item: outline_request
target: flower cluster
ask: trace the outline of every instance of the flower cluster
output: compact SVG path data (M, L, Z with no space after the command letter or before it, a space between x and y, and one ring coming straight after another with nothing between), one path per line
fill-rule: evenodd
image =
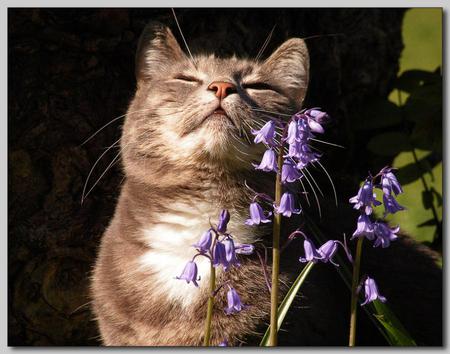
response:
M197 251L192 260L188 261L181 275L175 279L184 280L188 283L192 282L195 286L199 286L197 282L201 279L198 275L198 268L195 262L195 257L202 256L208 258L214 267L222 266L226 272L233 266L241 266L235 254L241 254L248 255L253 253L254 249L254 245L244 244L236 244L231 234L227 231L227 227L230 220L230 213L225 209L220 212L217 227L212 226L202 234L198 242L192 245ZM234 288L229 285L227 295L228 305L225 309L225 313L229 315L240 311L246 307L241 301L239 296Z
M251 131L254 136L254 143L263 143L267 148L259 165L253 164L256 169L267 172L278 172L281 167L281 181L285 186L298 180L304 176L302 170L307 167L310 163L317 161L321 155L313 150L310 144L310 140L315 138L313 133L324 133L322 125L328 118L327 113L323 112L318 108L315 108L302 111L293 115L287 123L271 120L266 123L261 129ZM299 214L302 210L296 206L294 194L286 190L281 197L279 205L273 205L274 212L281 214L286 217L290 217L294 214ZM257 225L262 223L271 222L268 218L271 214L265 216L261 206L254 200L259 196L256 196L250 206L250 219L245 223L248 225ZM283 131L281 142L277 143L275 139L277 124ZM277 149L279 154L282 154L282 166L278 166L278 162ZM284 151L283 143L288 143L287 155Z
M385 216L389 213L393 214L405 208L399 204L392 195L392 191L396 195L403 192L401 187L390 167L385 167L374 177L368 176L363 185L359 190L357 195L349 199L350 203L354 204L354 209L360 210L360 215L357 222L357 228L353 234L352 238L365 237L369 240L374 241L374 247L380 246L383 248L389 247L391 241L396 240L399 227L391 228L382 221L378 221L372 222L369 216L372 214L373 208L382 204L377 200L374 191L374 187L383 189L383 202L385 210ZM378 176L381 180L381 184L374 186L374 182Z
M350 203L354 204L354 209L361 211L357 221L357 227L351 239L364 237L373 242L373 247L380 247L385 248L390 246L391 241L395 241L398 238L397 233L401 230L399 226L391 228L383 221L377 221L373 222L370 217L374 208L382 204L377 200L374 192L374 188L380 188L383 191L384 217L389 213L393 214L404 209L396 200L393 194L397 195L403 192L402 188L393 172L393 168L389 167L384 167L375 177L368 176L362 186L359 190L357 195L349 199ZM367 277L364 282L365 294L365 301L361 304L364 305L377 299L383 302L387 299L379 294L377 286L374 279ZM380 184L374 184L379 176Z

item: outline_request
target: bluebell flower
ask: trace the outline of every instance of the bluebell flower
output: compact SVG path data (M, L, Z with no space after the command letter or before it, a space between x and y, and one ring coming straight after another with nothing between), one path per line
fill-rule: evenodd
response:
M373 209L372 205L377 206L382 204L375 199L377 195L373 191L373 185L370 179L368 177L363 185L359 190L357 195L349 199L350 203L354 203L354 209L360 209L364 207L364 210L367 215L369 215L372 213Z
M246 306L241 302L240 298L235 289L229 286L229 290L227 293L227 299L228 305L225 309L225 313L228 315L233 314L239 312L245 308Z
M299 141L303 143L307 143L309 139L314 137L313 135L310 127L305 120L303 115L301 115L302 119L299 119L297 123L298 127L298 133Z
M274 208L277 213L281 214L286 217L290 217L293 213L296 214L300 214L301 210L295 208L294 198L293 194L289 193L290 192L285 192L282 196L280 201L280 205Z
M297 180L302 177L301 173L296 169L295 164L289 159L285 159L282 167L281 178L281 182L284 183L289 182L293 182Z
M384 194L389 195L390 195L392 191L395 195L397 195L403 192L402 188L396 177L392 172L393 169L389 167L385 168L383 168L381 172L382 176L381 175L382 189Z
M254 143L258 143L262 142L270 146L274 146L275 128L275 122L273 121L268 121L260 130L256 130L252 129L251 132L255 136Z
M317 133L324 133L324 130L321 124L323 124L329 117L327 113L320 110L316 108L312 108L305 111L304 114L307 118L308 124L310 126L311 130Z
M219 218L219 222L217 227L217 231L223 233L225 233L226 232L228 223L230 219L230 215L228 211L229 210L223 209L220 214Z
M235 250L237 254L240 254L249 255L253 253L255 248L253 245L249 244L236 244L235 246Z
M295 141L291 144L289 144L287 156L286 154L284 157L299 158L301 154L303 143L301 142Z
M321 260L325 257L323 255L319 253L319 252L312 241L310 239L306 238L305 237L304 244L305 257L300 257L299 260L301 263L312 261L315 263L319 260Z
M195 244L193 246L198 249L200 253L206 253L210 249L212 242L212 233L211 228L204 233L203 234L199 241Z
M374 280L373 278L367 277L364 283L365 295L365 301L360 305L362 306L377 299L384 303L385 301L386 303L386 298L379 293L377 285Z
M214 248L213 253L213 266L216 267L220 265L222 265L227 270L229 265L226 257L226 253L225 246L222 242L218 241L217 241Z
M234 265L238 266L240 265L236 257L235 247L233 239L230 237L228 237L223 240L223 244L225 249L225 257L227 264L225 268L225 270L227 270L229 266Z
M283 140L288 142L288 144L293 144L296 142L300 141L298 133L298 125L296 121L295 120L291 120L288 127L287 137Z
M228 342L229 341L225 340L221 342L221 344L220 342L218 346L227 347L228 346Z
M257 202L254 202L250 204L249 208L250 214L250 218L245 221L245 224L250 226L254 225L258 225L261 223L268 223L272 221L268 218L273 214L269 212L267 216L263 214L265 213L264 212L262 208Z
M400 229L398 226L391 229L388 225L383 222L375 222L374 225L374 234L376 238L373 247L377 247L381 245L383 249L384 248L389 247L391 241L394 241L399 237L395 234L398 233Z
M316 251L322 256L322 257L321 261L325 263L329 262L336 266L340 266L332 260L333 257L337 251L338 247L338 243L334 240L330 240L326 242Z
M198 271L197 264L193 261L189 261L186 265L182 273L179 277L177 275L176 279L182 280L186 280L187 284L188 283L192 282L196 287L198 287L198 283L196 282L201 279L197 277Z
M375 238L374 231L374 225L370 219L366 214L361 214L358 218L357 224L357 228L353 234L351 239L353 239L357 237L365 237L370 240L372 240Z
M310 146L308 144L304 144L300 146L300 147L297 158L298 158L297 169L301 170L302 169L307 166L310 162L314 162L318 160L321 156L322 155L318 153L311 150Z
M385 209L385 215L389 213L393 214L397 212L398 211L405 210L405 207L401 206L392 195L383 194L383 202Z
M253 165L256 169L261 170L267 172L273 171L276 172L278 171L276 155L274 151L275 150L269 149L267 150L266 150L264 154L261 162L259 166L254 164Z

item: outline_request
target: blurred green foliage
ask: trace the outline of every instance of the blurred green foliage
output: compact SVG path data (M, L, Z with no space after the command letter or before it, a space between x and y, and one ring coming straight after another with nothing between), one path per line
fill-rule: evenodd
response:
M438 250L442 248L442 76L441 72L442 58L442 9L420 9L416 8L406 11L403 27L404 50L401 57L399 73L388 101L374 102L369 113L374 117L370 124L360 129L378 129L376 134L368 143L367 148L376 155L386 157L386 161L392 161L392 166L398 168L397 176L404 189L404 194L399 195L398 200L401 205L405 206L408 210L388 216L387 220L394 224L400 224L403 231Z

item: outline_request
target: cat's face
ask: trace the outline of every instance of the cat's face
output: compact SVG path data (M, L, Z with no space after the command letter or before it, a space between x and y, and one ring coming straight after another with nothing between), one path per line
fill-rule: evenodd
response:
M226 59L203 55L191 57L184 54L173 35L167 27L154 23L147 26L139 42L136 65L138 88L128 112L122 139L122 146L125 165L149 163L156 160L187 167L202 164L218 164L239 168L252 168L250 163L261 156L261 147L254 144L251 129L260 129L270 118L271 114L262 111L292 114L300 108L305 95L308 81L309 59L307 49L303 41L297 38L286 41L266 61L260 62L233 57Z

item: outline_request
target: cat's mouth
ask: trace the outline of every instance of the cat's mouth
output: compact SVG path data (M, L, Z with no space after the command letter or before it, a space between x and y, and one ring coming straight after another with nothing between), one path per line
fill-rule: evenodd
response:
M202 124L203 124L210 121L217 122L231 123L232 125L236 127L236 123L234 121L226 112L223 108L219 106L218 108L217 108L205 117L201 123Z

